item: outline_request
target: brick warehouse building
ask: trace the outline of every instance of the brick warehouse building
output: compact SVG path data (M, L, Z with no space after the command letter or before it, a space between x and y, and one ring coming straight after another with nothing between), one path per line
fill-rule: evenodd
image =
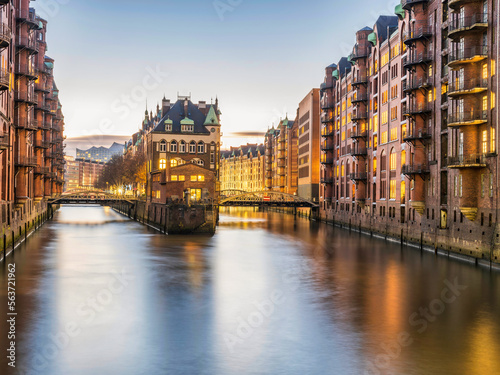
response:
M196 104L192 103L190 97L178 97L177 102L172 104L165 97L162 102L162 108L157 107L157 114L153 117L146 112L145 127L145 142L143 148L147 158L148 178L146 193L148 201L152 203L165 203L169 200L184 200L187 196L190 201L210 200L217 199L219 194L220 144L221 133L220 114L218 103L208 105L204 100Z
M36 15L28 0L0 1L0 53L1 57L0 74L0 107L1 117L0 148L0 189L2 212L2 230L10 243L12 231L8 228L24 228L24 224L40 217L46 210L46 199L62 193L64 178L63 140L64 120L59 99L59 92L53 78L54 60L45 55L47 49L46 42L47 22ZM14 231L16 237L20 234Z
M327 68L321 96L322 107L321 212L323 218L435 247L498 262L500 238L498 191L498 105L499 8L491 1L452 0L444 1L404 0L395 10L396 16L380 16L373 28L366 27L356 32L356 42L352 54Z
M231 147L231 149L226 151L221 151L220 172L220 177L221 191L236 190L247 192L255 192L264 191L265 179L265 147L261 144L247 144L239 147Z

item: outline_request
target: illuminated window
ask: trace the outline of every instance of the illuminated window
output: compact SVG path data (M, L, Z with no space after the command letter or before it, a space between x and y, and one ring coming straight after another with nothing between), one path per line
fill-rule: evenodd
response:
M390 153L390 170L392 171L396 170L396 163L397 165L396 158L396 154L393 148Z
M198 175L198 181L203 182L205 181L205 176L203 175Z
M374 157L373 162L373 174L376 175L377 167L377 161L376 157Z
M396 181L397 180L394 179L390 180L390 194L389 198L392 199L396 199Z
M429 90L428 95L428 101L429 103L433 101L433 94L432 90Z
M401 191L401 201L403 202L405 200L406 190L406 184L404 180L402 180L400 185Z
M393 141L397 140L397 128L392 128L390 131L390 140Z
M388 113L389 112L386 111L382 112L381 117L381 124L384 125L382 124L387 124L388 122Z
M496 150L496 139L495 128L491 127L490 134L490 147L491 153L494 153Z
M374 115L373 118L373 132L377 132L378 130L378 115Z
M482 153L485 154L489 151L487 151L488 143L488 139L487 130L483 130L482 133Z
M388 142L388 135L387 131L383 131L385 132L382 132L381 137L381 144L384 144Z
M488 68L487 64L483 64L482 71L482 77L483 79L487 79L488 77Z
M433 76L433 67L431 63L429 66L428 72L428 76L431 77Z
M175 167L178 166L178 161L175 159L171 159L170 163L171 165L171 167Z
M482 109L483 111L487 111L488 108L487 107L488 103L487 96L483 96L482 105Z
M496 73L496 62L495 60L491 60L491 76L494 76Z
M171 181L178 181L178 175L171 175Z
M159 162L159 169L162 170L166 169L166 163L167 165L166 159L160 159Z
M373 140L374 148L376 149L378 145L377 140L377 136L376 134L373 138Z
M191 182L193 182L197 181L197 176L196 175L192 175L191 178Z
M401 165L405 165L406 163L406 151L404 150L402 151L401 152Z
M491 92L491 109L494 109L496 104L496 94L493 92Z

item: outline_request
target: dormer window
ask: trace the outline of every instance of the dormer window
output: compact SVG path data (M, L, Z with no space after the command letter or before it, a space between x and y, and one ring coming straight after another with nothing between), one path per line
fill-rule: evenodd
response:
M165 131L170 132L172 131L172 124L166 124L165 127Z
M194 132L194 125L182 125L181 130L183 132L190 132L190 133Z

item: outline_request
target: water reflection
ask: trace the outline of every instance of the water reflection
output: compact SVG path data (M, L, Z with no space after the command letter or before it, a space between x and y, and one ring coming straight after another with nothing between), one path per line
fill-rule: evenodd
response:
M18 332L18 363L28 368L30 374L305 374L500 374L500 322L500 279L498 274L376 239L285 215L249 210L233 210L221 215L221 224L215 236L163 236L108 209L95 207L64 207L51 222L29 239L11 258L17 264ZM450 303L440 303L445 287L455 281L467 287ZM0 274L2 301L6 296L6 270L4 265ZM6 325L0 325L0 343L6 348ZM6 317L6 303L1 303L0 314ZM7 369L5 357L0 361L1 369Z

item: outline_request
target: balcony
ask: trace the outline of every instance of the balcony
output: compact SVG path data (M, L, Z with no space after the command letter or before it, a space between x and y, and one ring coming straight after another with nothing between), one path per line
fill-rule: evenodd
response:
M474 109L469 112L461 112L453 113L448 116L448 127L462 126L479 125L487 123L488 119L488 115L487 111L479 110L474 110Z
M482 3L484 1L480 0L449 0L448 5L449 7L453 9L457 9L461 6L468 3L472 3L477 2L477 3L481 2Z
M36 131L37 129L37 122L35 119L22 117L17 117L17 115L14 121L14 127L18 129L22 129L32 131Z
M41 91L39 92L49 93L50 91L50 89L40 80L39 82L35 84L35 91Z
M32 80L34 80L38 79L38 77L37 72L35 68L29 65L25 64L16 64L14 70L15 74L18 75L25 76Z
M9 75L8 71L4 69L0 69L0 91L4 91L9 89Z
M51 147L51 143L47 141L40 140L36 140L35 143L35 148L44 149L49 149Z
M17 9L17 17L18 23L27 23L31 28L39 30L41 29L39 20L37 20L36 15L34 11L30 11L30 9Z
M425 77L421 77L419 78L415 78L403 83L402 87L404 92L409 92L421 89L427 89L433 86L434 84L433 78Z
M15 159L15 166L20 167L36 167L38 164L36 157L24 156L22 156L18 155Z
M322 177L321 180L321 184L333 184L333 177Z
M363 49L357 47L359 46L355 46L351 55L350 56L351 61L356 61L356 60L368 57L369 53L369 51L368 47L367 47Z
M51 106L49 104L41 102L42 103L38 103L36 109L42 110L42 111L46 112L50 112L51 110Z
M351 101L353 103L351 104L356 104L365 102L365 104L368 100L368 96L365 94L359 94L361 95L356 95L356 97L353 97Z
M366 147L362 147L359 145L353 145L351 149L350 155L354 156L355 157L362 157L367 155L367 149Z
M334 148L333 144L322 144L321 147L321 151L332 151Z
M9 138L8 134L0 134L0 150L5 150L11 147L10 146Z
M484 154L471 154L469 155L461 155L452 157L448 157L448 168L482 168L486 167L486 158Z
M5 48L9 46L11 42L12 34L10 27L6 24L1 22L0 27L0 48Z
M16 41L16 45L17 49L22 50L26 50L32 54L37 54L39 50L39 47L37 42L36 39L31 38L23 36L17 36Z
M334 88L333 83L322 83L320 86L320 90L323 91L329 90Z
M321 132L321 136L324 137L330 137L334 135L333 125L328 127L324 127Z
M46 175L50 173L50 168L48 167L43 167L37 166L34 171L35 175Z
M363 181L367 181L368 177L368 175L365 171L364 173L352 173L350 174L350 178L351 180L356 182Z
M37 97L33 92L21 91L15 91L15 93L14 97L16 102L20 102L29 104L30 105L36 105L37 103Z
M449 86L448 96L451 97L460 96L470 94L475 94L487 91L488 87L488 83L487 79L479 78L474 78L466 81L462 81L456 80L451 82Z
M413 104L408 104L403 110L403 115L408 116L412 116L428 114L433 111L432 110L432 105L429 103L411 103Z
M321 122L324 123L330 123L334 122L334 117L322 116Z
M449 61L448 66L451 68L461 65L466 64L478 62L483 60L487 58L488 54L488 46L478 45L480 46L475 46L454 51L449 55Z
M352 121L358 121L363 120L368 118L368 112L366 111L356 110L358 111L354 111L351 118Z
M50 130L52 129L52 125L51 125L50 121L45 120L45 121L40 122L39 124L39 128L45 130Z
M364 129L353 128L350 134L350 138L353 139L367 138L367 131L366 129L362 130Z
M328 157L324 155L322 155L320 159L320 163L324 165L329 165L333 164L333 157L330 156Z
M334 107L334 104L326 103L324 104L322 104L321 109L325 111L331 109L335 108Z
M367 75L360 75L358 76L353 78L352 82L352 86L357 86L362 84L366 84L368 83L368 79Z
M422 163L420 164L416 163L412 163L410 164L406 164L402 166L402 174L409 176L419 175L426 174L430 173L429 165L426 163Z
M411 129L407 134L403 136L403 140L406 142L410 142L419 141L423 142L423 141L431 138L431 134L429 133L427 128L423 128L425 129Z
M413 30L405 33L403 36L403 40L406 45L410 45L416 41L424 39L428 39L432 37L433 33L433 28L429 26L425 25L426 26L417 27Z
M428 3L428 0L402 0L402 5L403 9L408 10L409 10L414 6L418 4L427 3Z
M488 14L478 13L468 17L459 17L452 20L449 25L448 33L448 37L456 41L466 33L471 32L483 32L487 29L488 25Z
M431 63L433 60L433 55L430 53L425 52L427 53L420 52L422 53L416 53L403 59L403 66L407 69L409 69L417 65Z

